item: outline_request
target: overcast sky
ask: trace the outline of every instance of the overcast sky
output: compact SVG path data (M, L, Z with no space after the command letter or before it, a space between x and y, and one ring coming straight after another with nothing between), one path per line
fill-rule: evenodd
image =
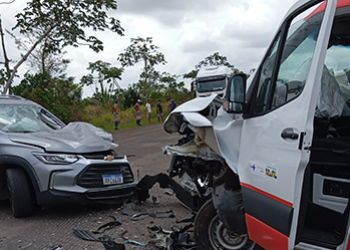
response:
M165 55L167 65L157 67L161 71L166 71L172 74L183 74L190 71L200 60L217 51L226 56L232 64L245 72L256 67L270 42L287 11L296 0L209 0L118 0L119 8L111 14L121 21L121 25L125 30L125 36L121 37L111 32L104 32L99 34L99 38L104 42L105 50L98 54L84 47L67 49L68 53L66 57L72 60L68 68L68 75L74 76L78 82L82 75L87 73L86 68L89 62L100 60L108 61L114 65L118 65L117 58L119 53L127 47L131 38L152 36L155 43ZM24 8L26 0L16 0L12 5L0 5L0 13L3 19L4 27L9 28L15 24L14 15ZM119 84L124 87L137 81L139 76L142 64L126 69ZM18 53L12 41L7 36L7 44L10 58L18 58ZM91 95L91 89L85 89L84 95Z

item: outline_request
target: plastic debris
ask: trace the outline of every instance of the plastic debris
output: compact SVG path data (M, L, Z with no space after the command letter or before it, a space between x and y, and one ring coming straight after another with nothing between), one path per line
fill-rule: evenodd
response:
M106 250L125 250L125 246L126 245L115 242L110 236L106 235L104 235L100 236L90 231L86 230L73 230L73 234L77 237L81 239L86 241L90 241L99 242L103 244Z
M122 214L129 217L131 221L132 220L135 221L139 221L144 219L148 217L160 219L172 218L176 218L176 216L173 210L162 211L148 212L140 212L133 214L131 214L123 209Z
M92 232L97 234L99 233L102 234L106 231L114 228L123 224L119 221L113 216L108 216L114 220L112 221L102 225L95 231Z

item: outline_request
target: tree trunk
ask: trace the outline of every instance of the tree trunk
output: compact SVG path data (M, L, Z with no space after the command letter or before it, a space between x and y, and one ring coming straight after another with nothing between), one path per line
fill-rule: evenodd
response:
M26 54L22 56L22 57L14 66L9 78L4 86L3 93L5 95L6 95L15 77L19 67L26 61L29 56L34 50L50 33L55 27L56 26L50 26L45 32L30 48L26 53Z
M145 86L147 86L148 76L148 61L146 57L144 57L144 70L145 74L144 81Z
M2 26L2 22L1 17L0 15L0 30L1 42L4 58L4 67L5 65L7 79L9 79L11 75L10 62L8 58L6 49L5 45L4 34Z
M45 63L45 54L46 44L46 40L45 40L43 49L41 57L41 72L44 74L46 70Z

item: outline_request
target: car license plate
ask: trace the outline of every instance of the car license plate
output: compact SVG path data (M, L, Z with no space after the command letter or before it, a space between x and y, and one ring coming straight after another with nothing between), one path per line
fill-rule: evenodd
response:
M123 177L122 173L115 173L117 174L102 175L103 183L105 185L109 185L122 184L123 182Z

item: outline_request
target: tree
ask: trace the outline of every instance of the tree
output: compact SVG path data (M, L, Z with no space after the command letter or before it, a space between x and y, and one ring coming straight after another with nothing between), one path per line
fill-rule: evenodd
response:
M229 67L230 68L234 69L234 66L230 63L228 61L227 57L219 54L219 52L216 52L211 55L208 56L197 64L194 68L199 69L203 67L212 66L220 66L220 65Z
M123 68L112 67L110 63L99 60L93 63L89 63L89 67L87 68L91 73L82 77L80 82L82 86L90 86L94 85L95 90L94 97L102 102L106 102L111 100L112 96L116 91L120 89L120 87L117 81L121 79L121 75L123 71Z
M185 88L185 83L182 81L178 82L178 76L169 74L170 73L163 72L159 80L159 81L163 87L164 91L163 95L167 100L174 99L179 103L186 101L192 98L192 95L191 95L189 90Z
M167 64L164 55L159 51L159 47L153 44L153 40L151 37L143 38L140 37L131 39L131 44L126 48L124 52L119 55L118 59L121 63L123 67L132 66L142 61L144 65L143 70L140 75L141 84L143 84L145 89L150 88L152 83L151 80L158 72L155 70L155 66L159 64Z
M129 88L123 89L122 89L118 92L120 96L119 97L120 103L124 109L126 109L134 106L137 100L141 98L140 97L137 90L136 84L132 85L127 87Z
M11 76L10 61L8 57L5 45L4 33L1 16L0 17L0 33L1 43L4 60L4 61L0 63L4 65L4 69L1 69L0 72L0 83L1 85L5 85L6 82Z
M17 30L22 35L32 36L35 42L30 47L12 67L5 67L6 71L7 77L3 92L6 94L12 83L16 73L19 68L28 58L37 47L46 40L48 40L48 50L54 52L61 52L64 47L69 46L77 47L81 45L85 45L97 52L103 51L103 42L93 35L89 35L85 32L87 28L96 31L110 30L120 35L123 35L123 29L118 20L107 15L107 11L117 9L117 5L116 0L102 0L96 1L86 0L72 1L74 0L59 1L49 0L45 1L39 0L31 0L26 6L22 12L16 15L17 22L13 30ZM5 58L5 64L10 64L10 60ZM3 51L6 50L2 42ZM2 41L4 37L1 35Z
M81 100L82 92L81 87L73 82L73 78L54 78L47 74L43 74L26 74L24 78L19 85L12 87L13 93L37 102L52 112L65 122L79 119L79 105Z
M50 43L52 43L48 37L44 39L42 43L38 45L28 57L27 61L31 69L35 73L42 73L42 74L46 73L52 76L58 76L64 73L67 67L70 62L70 60L63 58L66 53L65 51L52 51L50 48L52 47ZM14 39L18 49L25 52L29 50L32 45L35 41L32 37L29 36L22 39L17 37L11 33L9 33Z

